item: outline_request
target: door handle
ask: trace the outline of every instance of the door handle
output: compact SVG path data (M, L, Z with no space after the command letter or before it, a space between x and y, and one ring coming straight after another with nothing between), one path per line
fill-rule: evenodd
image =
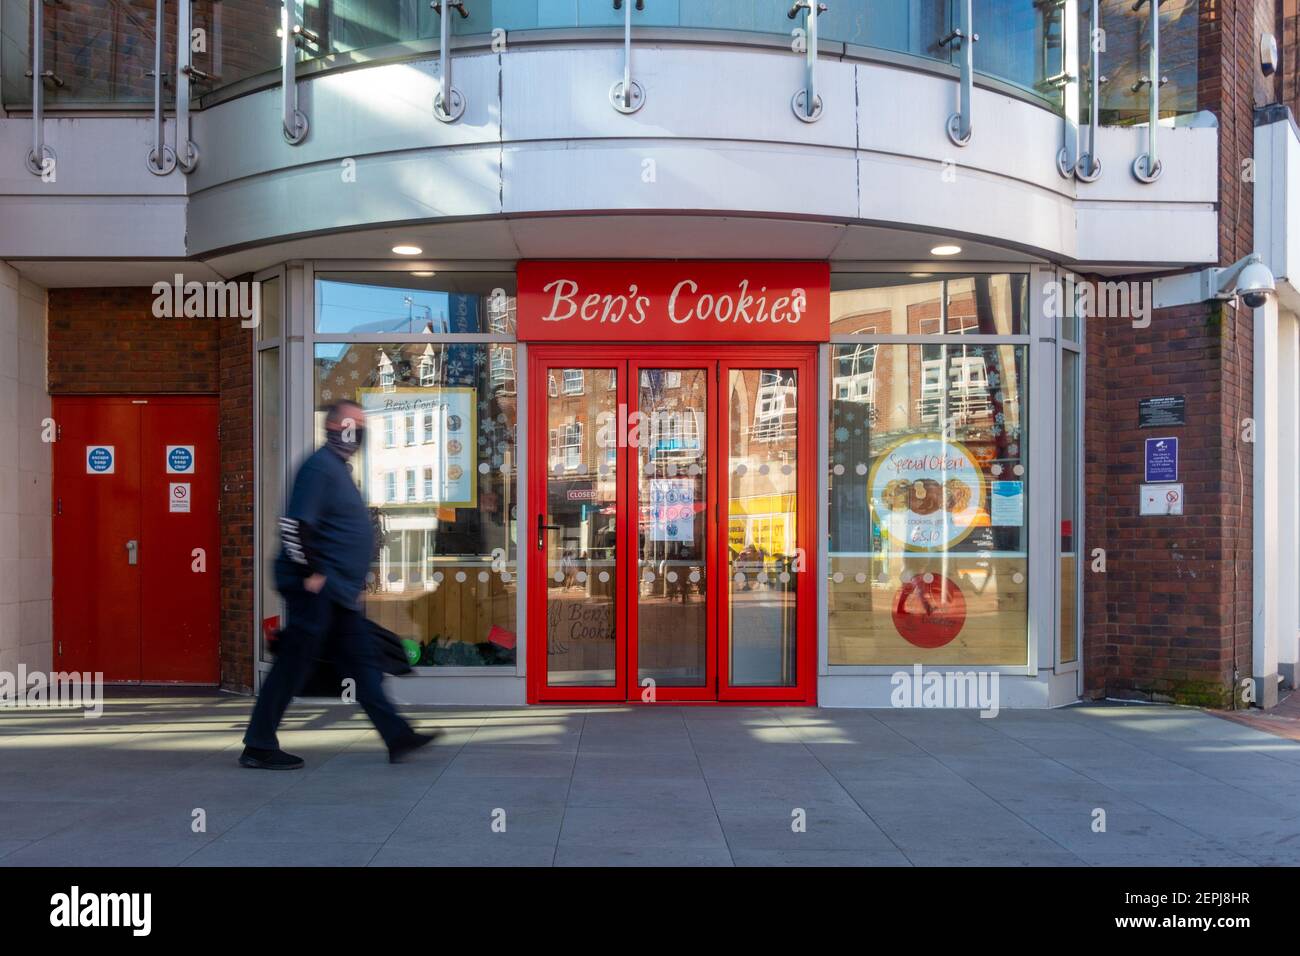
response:
M125 547L127 551L128 559L128 565L138 565L138 544L137 540L133 539L126 542Z
M545 550L546 539L544 534L548 530L562 530L560 525L545 523L544 515L538 512L537 519L537 546L538 550Z

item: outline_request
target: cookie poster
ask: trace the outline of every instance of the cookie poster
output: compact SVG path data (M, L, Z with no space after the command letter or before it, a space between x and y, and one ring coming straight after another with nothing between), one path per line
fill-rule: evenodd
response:
M872 512L884 538L895 547L921 551L943 550L962 540L976 524L984 505L985 481L982 469L972 453L960 443L948 441L939 435L920 435L901 440L877 455L869 477L868 490Z

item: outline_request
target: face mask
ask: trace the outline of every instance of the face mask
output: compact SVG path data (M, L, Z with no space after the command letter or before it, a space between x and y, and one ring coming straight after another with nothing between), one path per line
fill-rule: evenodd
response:
M327 443L334 451L342 456L345 460L351 457L365 442L365 427L356 427L351 429L326 429ZM352 441L345 440L345 434L351 436Z

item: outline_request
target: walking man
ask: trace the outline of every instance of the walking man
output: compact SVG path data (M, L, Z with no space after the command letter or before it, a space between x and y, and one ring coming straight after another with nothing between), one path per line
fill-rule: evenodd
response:
M357 699L386 743L392 763L433 740L435 736L415 732L384 694L376 644L362 609L362 594L374 547L373 522L346 463L364 442L365 413L355 402L342 401L330 407L325 421L327 443L304 462L295 478L286 515L281 520L281 550L275 564L276 586L285 601L288 622L277 643L277 657L256 701L239 762L244 767L289 771L304 766L303 759L280 749L276 731L293 696L301 690L322 650L334 658L344 676L355 679Z

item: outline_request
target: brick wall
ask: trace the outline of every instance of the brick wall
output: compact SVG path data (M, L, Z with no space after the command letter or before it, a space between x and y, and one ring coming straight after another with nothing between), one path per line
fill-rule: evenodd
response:
M1253 446L1242 440L1242 422L1252 414L1253 330L1250 316L1239 310L1203 304L1154 312L1149 329L1136 329L1120 318L1090 322L1086 478L1088 548L1106 549L1107 573L1086 575L1084 656L1088 694L1228 705L1235 679L1251 675L1252 519ZM1198 106L1217 115L1220 129L1219 230L1220 262L1226 265L1249 253L1253 247L1252 184L1242 171L1253 151L1254 111L1294 86L1294 71L1266 79L1258 68L1259 36L1271 31L1283 42L1287 0L1204 1L1200 5ZM1138 399L1158 395L1186 395L1187 425L1169 431L1179 436L1186 504L1182 520L1138 517L1137 489L1142 480L1143 440L1157 432L1137 429ZM1287 48L1285 63L1295 63L1294 49Z
M253 370L249 333L237 319L220 320L220 374L221 538L221 685L228 690L251 694L253 687L254 579L254 491Z
M152 316L153 292L148 288L113 288L105 289L52 289L49 294L49 331L48 358L50 394L105 394L214 393L218 392L217 361L218 330L216 324L206 319L162 319Z

